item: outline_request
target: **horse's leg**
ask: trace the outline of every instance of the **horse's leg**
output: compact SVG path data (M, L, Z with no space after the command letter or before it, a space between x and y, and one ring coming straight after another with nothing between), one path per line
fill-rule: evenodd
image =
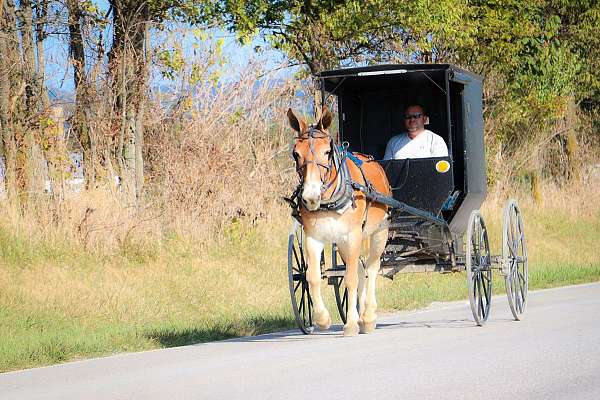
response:
M353 336L359 333L358 321L359 317L357 310L358 266L362 236L360 229L348 234L348 240L344 243L338 243L338 248L342 257L346 263L346 270L344 278L347 291L348 291L348 308L346 324L344 326L344 336Z
M321 278L320 263L321 255L325 244L310 237L306 237L306 247L307 263L308 267L307 272L307 279L311 296L313 303L313 319L315 324L322 330L328 329L331 325L331 318L329 313L324 304L321 293Z
M372 234L370 243L369 256L366 265L367 272L366 295L366 300L365 307L362 311L360 329L360 333L369 333L375 330L377 316L376 311L377 307L376 296L376 281L380 265L380 258L385 248L388 236L388 229L382 229Z

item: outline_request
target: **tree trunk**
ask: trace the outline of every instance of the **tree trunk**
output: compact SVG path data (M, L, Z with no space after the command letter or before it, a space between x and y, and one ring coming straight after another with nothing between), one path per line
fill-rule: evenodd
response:
M111 0L114 21L113 44L109 56L112 79L117 97L115 104L116 114L120 116L120 131L116 156L120 167L121 183L126 195L129 199L136 202L141 200L144 179L143 174L143 121L147 79L146 72L146 61L144 52L146 33L146 23L149 19L147 3L140 3L129 0Z
M25 89L26 95L26 104L27 110L35 114L38 110L38 95L36 75L36 63L35 50L33 36L33 14L30 0L20 0L20 9L18 13L21 36L24 65L23 63L23 73L26 85Z
M36 40L37 62L37 81L36 85L40 92L39 100L43 110L46 111L49 109L49 103L50 105L48 94L45 85L45 57L43 43L46 37L44 30L47 13L47 0L36 0Z
M19 86L18 82L19 78L16 71L19 65L19 53L14 2L10 0L6 1L0 0L0 55L0 109L0 131L1 135L0 146L0 154L3 171L2 177L5 190L10 201L16 201L17 197L16 162L16 145L10 99L14 96L15 89Z
M576 134L577 114L577 108L573 99L571 99L568 104L568 108L566 113L565 122L567 130L565 144L565 151L567 158L568 166L567 170L568 176L568 180L575 183L579 183L580 179L580 173L581 165L579 151L579 145Z
M90 131L89 120L90 111L89 92L89 81L86 69L86 63L82 30L83 16L78 0L67 0L67 6L69 14L68 22L70 42L70 54L73 67L73 72L75 92L75 111L72 119L73 123L72 127L78 139L83 151L83 165L86 184L88 187L94 184L96 176L96 153L95 142Z
M20 21L21 43L23 51L23 76L25 84L25 108L22 112L21 118L24 120L22 145L17 150L23 153L23 161L21 179L27 198L31 199L33 195L42 192L44 187L45 166L35 134L39 129L37 122L39 115L39 88L37 87L35 50L33 36L33 14L30 0L21 0L18 16Z

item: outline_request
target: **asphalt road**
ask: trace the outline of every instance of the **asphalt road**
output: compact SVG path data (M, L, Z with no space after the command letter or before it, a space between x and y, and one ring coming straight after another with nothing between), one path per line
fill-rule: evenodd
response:
M61 399L305 399L309 398L348 399L600 399L600 283L530 292L527 319L513 322L504 296L494 298L490 320L484 327L476 327L472 321L468 304L463 302L441 304L419 312L383 315L376 333L349 338L341 337L340 326L335 326L332 332L304 336L293 331L149 352L121 355L11 373L0 374L0 400Z

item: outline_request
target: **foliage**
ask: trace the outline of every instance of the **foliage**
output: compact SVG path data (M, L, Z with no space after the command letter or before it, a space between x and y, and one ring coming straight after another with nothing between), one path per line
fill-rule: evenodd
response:
M219 14L244 43L257 33L265 35L277 49L284 51L292 58L308 67L312 73L319 71L315 68L382 61L427 62L456 62L484 73L492 71L504 74L514 90L523 92L532 87L536 88L542 101L552 96L576 91L579 99L597 96L598 88L599 39L596 31L600 21L600 7L595 1L555 0L535 0L528 2L517 0L415 0L409 1L383 0L324 0L307 2L298 0L226 0L219 3Z
M237 32L242 41L259 32L267 36L275 47L284 51L299 63L306 63L311 72L318 72L315 67L353 63L365 63L398 59L406 61L436 61L446 56L444 43L467 42L473 28L466 27L461 22L467 11L467 3L463 1L447 0L434 2L426 0L408 1L393 0L389 1L374 0L362 1L315 1L307 2L295 0L281 1L269 1L265 0L247 1L232 0L223 2L221 11L229 27Z
M567 141L568 131L576 128L578 118L571 115L577 111L570 104L581 105L580 109L595 114L600 107L599 41L600 7L596 1L554 0L536 0L525 2L518 0L415 0L407 1L393 0L343 1L258 0L250 1L231 0L220 2L219 12L226 23L246 43L252 35L260 34L267 38L275 48L281 50L312 74L326 69L383 62L428 62L455 63L485 76L486 139L494 157L498 154L511 157L532 147L539 150L549 140L559 148L555 155L540 163L537 156L519 165L523 169L553 170L558 159L573 159L564 143L574 140L572 135ZM576 140L588 140L581 136Z

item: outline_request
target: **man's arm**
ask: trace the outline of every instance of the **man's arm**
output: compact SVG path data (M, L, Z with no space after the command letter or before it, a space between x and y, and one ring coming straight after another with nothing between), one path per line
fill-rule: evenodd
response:
M383 160L388 160L393 159L394 153L394 147L395 137L392 137L388 142L386 146L386 148Z

